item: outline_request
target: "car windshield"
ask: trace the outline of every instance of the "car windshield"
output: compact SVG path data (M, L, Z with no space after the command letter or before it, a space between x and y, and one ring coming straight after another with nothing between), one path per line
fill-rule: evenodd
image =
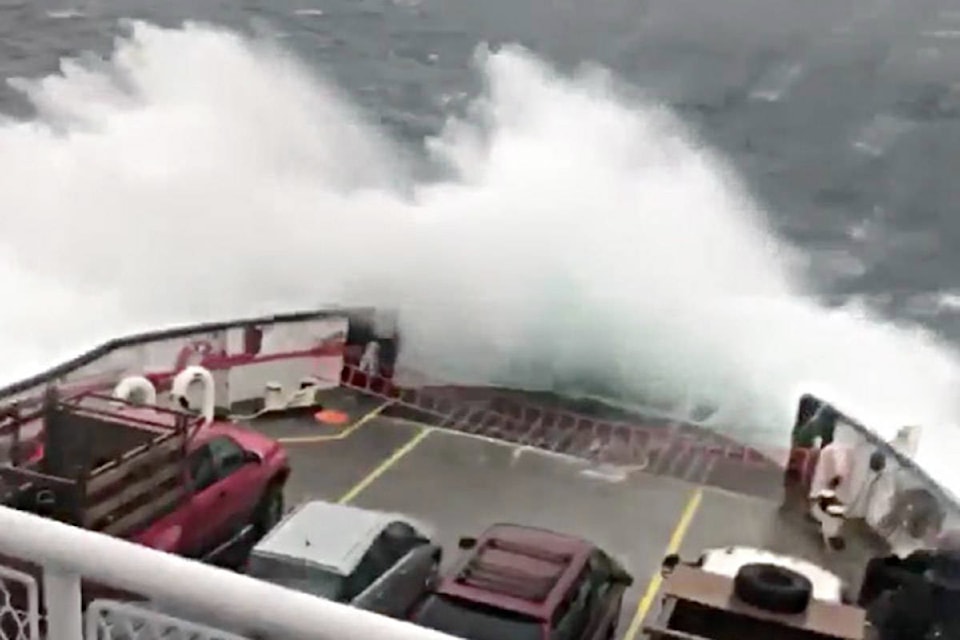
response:
M248 575L265 581L327 599L334 600L341 600L345 577L293 559L253 553L250 557L247 569Z
M430 597L414 617L414 622L422 626L443 632L467 640L542 640L541 624L532 618L494 608L467 602L443 596L434 595Z

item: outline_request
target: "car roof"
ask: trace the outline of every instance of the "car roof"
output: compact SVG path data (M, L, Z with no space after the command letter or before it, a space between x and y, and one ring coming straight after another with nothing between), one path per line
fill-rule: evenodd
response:
M497 524L488 528L478 539L474 548L464 553L451 572L446 575L436 589L436 593L470 602L479 603L544 621L550 620L554 611L582 570L595 546L581 538L538 528L509 524Z
M424 529L420 524L401 514L383 512L321 501L310 501L297 507L270 531L253 549L253 554L278 556L303 561L340 575L347 576L356 568L364 554L387 525L399 521L407 523L424 534Z

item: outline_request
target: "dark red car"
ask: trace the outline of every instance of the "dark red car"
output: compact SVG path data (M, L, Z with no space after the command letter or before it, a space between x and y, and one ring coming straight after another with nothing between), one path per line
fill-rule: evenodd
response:
M430 593L415 609L411 619L417 624L469 640L605 640L614 638L617 627L624 593L634 579L620 564L592 543L570 535L515 524L499 524L491 527L478 539L462 538L459 545L466 551L450 572L444 575Z

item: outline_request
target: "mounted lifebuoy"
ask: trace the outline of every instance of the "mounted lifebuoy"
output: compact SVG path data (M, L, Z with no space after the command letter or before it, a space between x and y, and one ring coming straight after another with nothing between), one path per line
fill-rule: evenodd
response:
M200 412L203 418L203 422L200 428L206 427L213 422L215 406L215 388L213 376L206 368L197 365L193 365L186 368L175 377L172 383L171 396L175 404L182 409L190 409L188 394L190 386L198 381L203 384L203 397Z
M129 376L122 379L114 388L113 395L119 399L131 404L143 406L144 405L151 406L157 404L157 390L150 380L142 376Z

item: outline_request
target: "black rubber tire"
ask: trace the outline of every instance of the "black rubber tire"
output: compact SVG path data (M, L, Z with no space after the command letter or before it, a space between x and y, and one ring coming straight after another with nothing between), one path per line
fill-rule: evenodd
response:
M268 487L257 508L254 523L257 528L258 537L264 536L282 519L284 506L283 485L277 482L275 482Z
M734 594L743 602L771 612L787 614L798 614L806 610L812 597L813 586L809 579L796 572L777 565L761 563L743 565L738 572L734 580Z

